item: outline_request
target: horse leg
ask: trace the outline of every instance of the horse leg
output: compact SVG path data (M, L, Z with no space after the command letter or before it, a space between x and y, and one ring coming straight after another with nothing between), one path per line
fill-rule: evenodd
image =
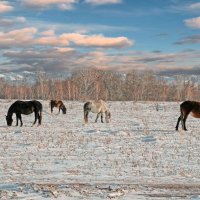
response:
M20 127L21 126L23 126L23 124L21 114L19 114L18 117L21 123Z
M38 125L41 125L42 117L42 113L43 112L39 111L38 116Z
M101 123L105 123L103 121L103 113L101 113Z
M95 122L96 124L99 117L100 113L98 113L95 120Z
M188 116L189 115L186 115L184 116L182 122L183 120L183 128L186 132L187 131L186 126L186 120Z
M51 104L51 113L53 113L53 106Z
M16 126L18 126L18 114L16 114Z
M35 119L32 125L33 126L34 126L37 120L38 116L38 112L34 112Z
M176 127L176 131L178 131L179 124L181 120L181 115L178 119Z
M189 114L189 112L185 112L181 111L181 117L182 129L186 131L187 131L186 126L186 120Z

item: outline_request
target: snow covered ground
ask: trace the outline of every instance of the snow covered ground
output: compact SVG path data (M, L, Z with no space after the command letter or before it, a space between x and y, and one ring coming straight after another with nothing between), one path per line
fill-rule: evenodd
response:
M54 113L51 115L48 101L41 101L44 108L42 126L31 127L34 117L33 115L23 116L24 127L6 127L5 116L9 107L14 101L12 100L0 100L0 199L22 199L31 200L54 199L72 200L85 199L95 200L106 199L111 199L130 200L137 199L141 200L146 199L189 199L196 200L200 198L200 120L189 117L187 123L188 132L180 131L176 132L175 127L179 113L179 103L158 102L158 112L154 102L109 102L108 104L112 115L112 119L111 123L94 123L96 115L91 113L88 124L83 124L83 102L64 102L67 108L67 115L57 114L58 109L54 107Z

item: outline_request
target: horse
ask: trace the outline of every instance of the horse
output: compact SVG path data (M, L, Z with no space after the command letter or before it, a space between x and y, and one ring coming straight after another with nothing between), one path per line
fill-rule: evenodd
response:
M85 103L83 107L84 113L84 119L85 123L88 123L88 115L90 111L93 113L97 113L97 116L95 121L96 123L98 119L101 114L101 121L103 124L103 115L105 112L105 119L107 123L109 123L111 118L111 114L107 107L106 103L102 100L97 100L95 101L90 101Z
M53 113L53 109L54 107L58 107L59 109L59 114L61 109L64 115L65 113L66 115L66 108L64 104L61 100L52 100L50 101L51 113Z
M186 126L186 120L189 114L191 113L192 116L196 118L200 118L200 102L192 101L183 101L185 102L181 103L180 107L180 111L181 113L179 118L178 119L177 124L175 128L176 128L177 131L178 129L178 127L181 120L182 128L183 130L187 131Z
M12 118L13 113L17 114L16 115L16 126L18 126L18 120L20 120L21 124L22 127L23 125L21 114L28 115L34 112L35 116L35 119L32 126L36 123L37 119L38 121L38 125L41 125L42 117L42 104L38 101L34 100L30 101L24 101L16 100L9 108L6 117L7 124L8 126L12 126L13 119Z

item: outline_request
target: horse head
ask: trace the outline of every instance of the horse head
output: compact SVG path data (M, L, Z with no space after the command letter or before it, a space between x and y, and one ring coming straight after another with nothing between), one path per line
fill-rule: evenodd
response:
M66 114L66 107L64 105L61 107L63 114Z
M105 117L107 123L109 123L111 120L111 114L109 110L108 109L105 113L106 116Z
M6 116L7 125L10 126L12 126L12 122L13 122L12 116Z

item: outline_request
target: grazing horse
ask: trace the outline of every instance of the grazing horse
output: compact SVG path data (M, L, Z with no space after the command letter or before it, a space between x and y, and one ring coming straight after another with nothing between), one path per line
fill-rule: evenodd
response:
M21 127L23 124L21 114L28 115L34 112L35 116L35 121L34 119L33 126L36 122L38 118L38 125L41 125L42 115L42 104L38 101L35 100L31 101L18 101L20 100L16 101L9 107L6 118L7 124L9 126L11 126L13 121L12 116L14 112L16 115L16 126L18 126L18 121L19 119L21 123Z
M61 109L64 115L65 113L66 115L66 108L63 102L60 100L56 101L58 100L52 100L50 101L51 113L53 112L53 108L56 107L60 108L59 109L59 114Z
M107 123L109 122L111 118L111 114L107 107L105 102L102 100L99 100L95 101L90 101L85 103L83 109L84 107L84 120L86 124L88 121L88 115L90 111L93 113L97 113L97 116L95 121L96 123L100 114L101 116L101 121L103 124L103 113L105 113L105 119Z
M186 127L186 120L189 114L191 113L192 116L196 118L200 118L200 102L192 101L183 101L185 102L181 103L180 108L181 115L180 116L178 119L176 127L176 130L178 130L178 127L181 120L182 128L182 129L186 131L187 130Z

